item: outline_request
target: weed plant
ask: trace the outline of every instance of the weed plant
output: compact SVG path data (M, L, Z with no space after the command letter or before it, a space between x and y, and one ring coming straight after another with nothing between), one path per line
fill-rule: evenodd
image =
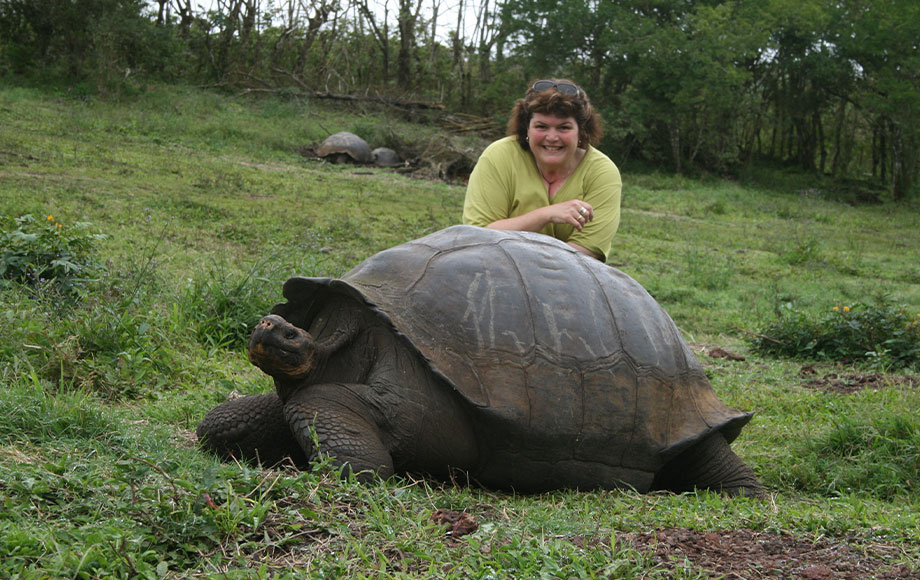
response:
M214 348L241 348L245 346L257 321L269 311L273 304L271 295L264 290L270 285L279 283L279 277L269 273L272 258L254 264L247 270L239 273L226 265L216 264L206 271L197 273L187 280L178 304L184 323L189 325L198 341L204 346Z
M292 98L249 99L174 87L151 87L123 101L102 101L0 86L0 205L7 216L46 216L21 225L23 233L63 230L89 236L77 270L55 272L55 279L72 275L78 291L66 299L34 273L6 278L0 298L0 578L708 578L714 573L686 560L664 570L648 554L616 541L619 533L681 526L705 531L741 528L856 544L868 552L881 544L887 562L916 574L920 567L920 498L917 469L919 391L912 379L907 346L889 340L914 336L909 317L919 313L917 205L850 206L821 193L821 185L745 176L745 182L639 173L623 162L624 206L611 262L644 285L664 306L701 358L718 394L727 404L758 413L732 446L758 473L771 495L765 502L701 494L564 491L524 496L406 476L366 487L344 479L326 462L304 472L219 462L196 448L193 429L202 416L234 391L244 394L268 391L272 382L247 361L242 347L251 324L282 298L281 285L289 275L337 277L377 251L459 222L464 188L372 168L331 165L305 159L297 152L332 132L357 129L392 145L454 139L375 110L359 115ZM824 362L809 362L819 375L885 371L882 387L845 395L813 388L790 357L833 351L808 345L823 327L835 328L832 343L861 344ZM799 317L822 325L793 327L796 348L776 359L743 337ZM481 527L468 537L450 538L428 518L436 508L473 513ZM713 344L744 353L745 361L710 358ZM882 286L891 302L866 302ZM21 227L10 217L3 226L8 235ZM82 230L67 227L83 221L96 225ZM28 259L46 268L54 259Z

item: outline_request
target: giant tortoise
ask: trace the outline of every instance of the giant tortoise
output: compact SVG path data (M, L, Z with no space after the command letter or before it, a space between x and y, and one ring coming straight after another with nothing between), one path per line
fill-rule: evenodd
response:
M395 150L385 147L377 147L371 151L375 165L382 167L397 167L403 164L403 163L399 155Z
M375 160L370 147L364 139L350 132L340 132L331 135L324 140L316 150L318 156L334 163L349 163L369 164Z
M528 492L560 488L584 489L630 487L639 491L712 489L734 494L759 495L762 489L753 471L728 446L753 415L723 405L670 317L638 283L625 274L544 235L454 226L374 255L340 278L292 278L283 285L284 302L258 323L249 342L249 360L275 379L276 393L236 398L218 406L201 421L196 432L204 447L224 457L252 458L270 464L288 456L301 465L322 452L364 479L401 472L419 472L444 477L460 471L484 486Z

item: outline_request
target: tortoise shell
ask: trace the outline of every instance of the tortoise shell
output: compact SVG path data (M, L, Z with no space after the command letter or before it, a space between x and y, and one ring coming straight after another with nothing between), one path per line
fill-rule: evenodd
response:
M319 157L330 159L334 162L346 161L349 159L354 162L359 163L373 163L374 159L370 147L366 141L360 137L350 132L340 132L331 135L325 139L317 149L316 153Z
M386 319L401 340L408 341L427 362L468 401L496 458L532 453L528 460L581 469L616 467L623 481L643 490L665 462L715 430L721 430L730 443L753 415L727 406L718 399L701 366L669 316L641 285L624 273L576 251L564 243L544 235L457 225L374 255L337 280L325 278L291 278L282 289L287 300L273 311L301 327L308 327L308 313L327 292L349 296Z
M372 154L375 164L381 167L396 167L402 165L402 161L398 153L392 149L384 147L380 147L373 149Z

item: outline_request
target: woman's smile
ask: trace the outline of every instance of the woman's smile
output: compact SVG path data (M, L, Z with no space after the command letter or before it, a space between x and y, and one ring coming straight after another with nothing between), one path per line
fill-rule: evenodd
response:
M538 113L534 113L528 128L528 141L538 166L544 173L552 171L563 171L570 168L577 154L579 138L577 121L571 117L564 118Z

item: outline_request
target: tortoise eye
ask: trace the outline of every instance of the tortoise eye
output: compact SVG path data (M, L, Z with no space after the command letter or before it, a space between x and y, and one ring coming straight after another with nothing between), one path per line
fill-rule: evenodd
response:
M290 329L286 331L285 330L284 337L287 339L293 339L295 338L297 334L294 330Z

